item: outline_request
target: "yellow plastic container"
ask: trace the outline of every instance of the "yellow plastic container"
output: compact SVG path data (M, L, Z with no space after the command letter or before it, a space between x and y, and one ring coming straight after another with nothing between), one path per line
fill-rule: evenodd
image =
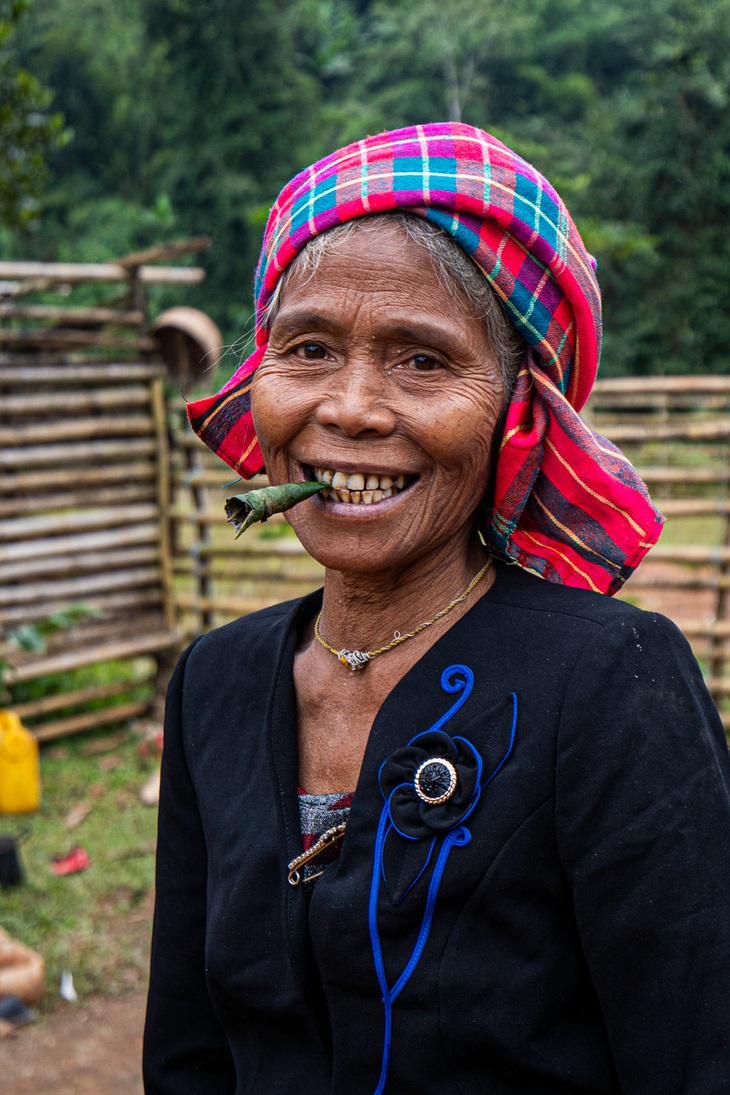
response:
M16 814L33 812L39 807L41 792L38 741L21 723L17 714L9 710L0 710L0 814Z

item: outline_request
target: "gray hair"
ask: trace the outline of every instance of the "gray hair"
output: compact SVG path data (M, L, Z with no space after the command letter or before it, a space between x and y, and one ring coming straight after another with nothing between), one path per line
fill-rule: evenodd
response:
M371 215L349 221L311 239L283 273L267 306L261 322L264 329L270 329L281 304L281 299L287 283L294 271L311 276L316 272L324 256L332 253L356 231L374 230L385 225L396 225L409 240L424 250L443 286L455 299L463 301L483 323L501 375L505 404L507 403L526 352L525 342L507 317L495 292L481 269L449 234L429 221L412 213L398 211Z

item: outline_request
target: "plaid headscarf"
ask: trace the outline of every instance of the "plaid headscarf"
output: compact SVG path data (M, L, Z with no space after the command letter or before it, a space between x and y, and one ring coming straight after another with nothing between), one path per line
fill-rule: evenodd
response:
M310 239L354 218L400 209L425 217L452 236L483 271L529 349L506 414L495 479L495 495L487 531L496 552L554 582L615 593L658 538L663 523L642 482L624 455L605 439L589 430L578 415L590 392L598 368L601 338L600 294L590 257L564 204L545 177L490 134L462 123L442 123L414 126L366 138L332 154L300 173L283 189L269 216L256 276L256 348L218 395L187 405L192 428L210 448L247 479L264 465L250 413L251 377L265 354L268 336L261 319L282 273Z

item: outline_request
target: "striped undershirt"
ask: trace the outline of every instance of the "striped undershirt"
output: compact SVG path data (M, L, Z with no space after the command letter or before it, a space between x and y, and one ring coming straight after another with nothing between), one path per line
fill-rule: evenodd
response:
M309 794L299 788L298 799L303 851L308 851L328 829L347 821L354 792L339 793ZM305 880L328 864L339 858L341 846L341 840L322 850L313 863L306 864L303 868L301 877ZM316 883L315 879L306 887L310 891Z

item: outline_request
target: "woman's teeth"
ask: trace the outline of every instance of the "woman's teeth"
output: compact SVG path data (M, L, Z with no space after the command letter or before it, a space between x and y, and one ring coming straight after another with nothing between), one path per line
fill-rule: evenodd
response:
M342 472L319 467L313 467L314 478L318 481L327 484L330 489L321 492L322 496L331 498L335 501L363 505L367 505L379 502L396 494L406 486L406 477L402 475L395 476L366 474L359 473L348 475Z

